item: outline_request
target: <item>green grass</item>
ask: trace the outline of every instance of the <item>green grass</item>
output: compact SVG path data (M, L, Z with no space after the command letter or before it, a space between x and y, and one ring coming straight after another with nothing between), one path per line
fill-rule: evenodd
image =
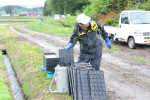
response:
M36 33L34 33L28 32L22 29L21 30L21 26L27 26L25 25L18 25L14 26L14 29L22 33L28 34L32 35Z
M9 93L12 92L8 90L8 86L9 86L7 81L2 80L6 77L7 77L5 73L1 73L6 70L6 67L3 62L4 61L4 57L3 59L2 54L0 54L0 100L13 100L12 97L13 96Z
M34 20L32 20L0 20L0 22L30 22Z
M120 51L119 47L118 49L117 46L112 45L112 48L111 49L107 48L106 43L102 44L104 45L103 51L107 52L111 52Z
M40 71L36 66L36 64L39 65L43 64L42 63L42 55L44 52L36 47L37 46L34 46L27 42L19 42L19 41L15 43L9 44L8 51L8 55L11 55L10 58L12 62L13 66L15 63L16 67L15 65L14 70L19 73L17 73L20 79L20 81L22 85L22 89L25 95L29 98L34 98L36 95L36 91L37 93L39 88L41 89L39 86L38 88L38 84L42 84L44 86L46 85L41 81L42 79L44 77L40 77L46 74L45 73ZM31 77L32 75L37 76L39 76L39 79L40 81L35 83L34 81L36 81L36 78L33 78ZM13 51L18 51L16 52ZM40 74L41 76L38 75ZM45 79L46 81L46 76Z
M22 88L22 90L25 96L30 100L35 98L39 95L40 95L46 100L50 100L46 98L50 98L53 100L56 98L59 99L59 98L63 98L66 100L72 97L67 94L62 95L58 94L51 94L48 88L51 81L52 80L46 77L46 72L42 71L40 70L42 69L37 68L36 65L42 66L42 57L44 52L36 46L34 46L28 42L24 41L20 41L17 39L16 39L18 36L11 32L7 30L7 26L2 26L0 32L3 34L0 34L0 40L7 49L7 52L17 76ZM16 25L18 25L17 23ZM62 27L61 25L60 27Z
M67 27L63 27L63 25L59 23L55 20L50 19L46 19L42 22L38 21L30 22L28 26L26 27L28 28L36 31L52 34L62 36L69 36L67 37L71 36L73 29L74 28Z
M31 16L0 16L0 22L31 22L35 20L40 19L40 17L38 16L35 17Z
M150 61L144 58L136 57L134 57L132 58L139 62L143 62L146 63L150 62Z
M74 27L75 25L76 20L77 16L72 16L68 17L65 17L61 18L60 22L62 22L65 26Z
M8 39L3 41L5 44L9 44L14 43L18 41L18 39L14 38L15 39L10 39L12 40Z
M17 41L19 42L13 43L8 45L8 55L10 55L10 58L13 65L15 64L14 70L16 71L18 76L19 76L19 81L21 82L22 86L22 90L24 94L29 98L27 99L32 99L36 97L38 93L40 96L40 94L45 95L43 98L51 98L53 100L58 97L59 94L52 94L48 89L49 84L51 79L48 79L46 76L46 72L42 71L38 68L37 69L36 65L42 65L42 56L44 52L37 47L30 44L31 43L25 42L21 42ZM69 94L65 94L60 96L59 97L59 98L63 98L62 97L66 100L71 97L67 95ZM18 52L13 52L16 51ZM52 98L53 96L54 98ZM52 95L49 95L50 94Z
M37 16L35 17L31 16L0 16L0 19L39 19L41 17Z
M9 39L15 37L15 38L19 36L13 33L7 29L7 26L5 26L1 25L0 28L0 40L7 39Z
M0 100L12 100L12 98L9 91L8 92L8 87L4 84L3 80L1 78L0 80L2 80L2 82L0 82Z

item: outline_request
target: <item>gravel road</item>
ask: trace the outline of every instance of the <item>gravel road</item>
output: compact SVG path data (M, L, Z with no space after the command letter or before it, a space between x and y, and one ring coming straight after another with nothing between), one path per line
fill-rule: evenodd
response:
M111 52L104 51L103 53L102 60L102 65L100 70L103 70L104 72L105 77L106 89L108 100L150 100L150 77L149 79L150 73L150 46L142 46L137 49L129 49L126 44L121 43L119 44L114 43L116 42L112 42L113 46L115 46L120 49L115 51ZM57 54L58 56L58 51L66 46L70 38L66 37L56 36L54 35L42 33L27 29L25 27L21 27L23 30L34 33L34 35L24 34L15 30L13 27L8 28L13 32L19 35L23 40L31 42L32 44L37 46L41 49L46 52L53 52ZM74 48L75 56L75 60L76 62L78 55L79 51L79 47L77 44ZM149 62L139 62L132 58L136 58L136 57L145 59Z

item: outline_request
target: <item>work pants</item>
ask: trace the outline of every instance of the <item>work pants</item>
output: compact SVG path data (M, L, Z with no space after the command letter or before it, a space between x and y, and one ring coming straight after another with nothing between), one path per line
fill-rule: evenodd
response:
M96 49L94 51L96 52L90 53L85 53L87 52L83 53L85 52L80 53L80 54L79 58L78 63L89 63L93 66L91 67L95 69L95 70L99 70L100 69L102 54L102 45L100 45L97 47L92 49Z

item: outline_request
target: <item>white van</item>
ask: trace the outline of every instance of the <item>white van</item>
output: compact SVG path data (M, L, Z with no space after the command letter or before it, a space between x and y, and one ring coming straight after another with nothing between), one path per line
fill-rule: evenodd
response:
M65 15L57 14L55 14L53 18L54 20L59 19L63 17L65 17Z
M138 43L139 44L150 45L150 11L133 10L125 10L120 13L119 23L119 27L104 26L105 29L111 39L120 41L127 42L129 47L129 48L134 49Z
M59 14L55 14L53 18L55 20L62 18L61 17L61 15Z

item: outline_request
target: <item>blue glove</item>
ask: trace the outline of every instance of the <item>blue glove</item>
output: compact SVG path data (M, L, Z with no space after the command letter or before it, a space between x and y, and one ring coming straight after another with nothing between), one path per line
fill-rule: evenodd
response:
M110 38L106 38L104 39L106 43L108 48L111 49L112 47L111 43L109 39Z
M75 46L71 43L69 43L67 47L63 48L66 50L70 49L71 48Z

